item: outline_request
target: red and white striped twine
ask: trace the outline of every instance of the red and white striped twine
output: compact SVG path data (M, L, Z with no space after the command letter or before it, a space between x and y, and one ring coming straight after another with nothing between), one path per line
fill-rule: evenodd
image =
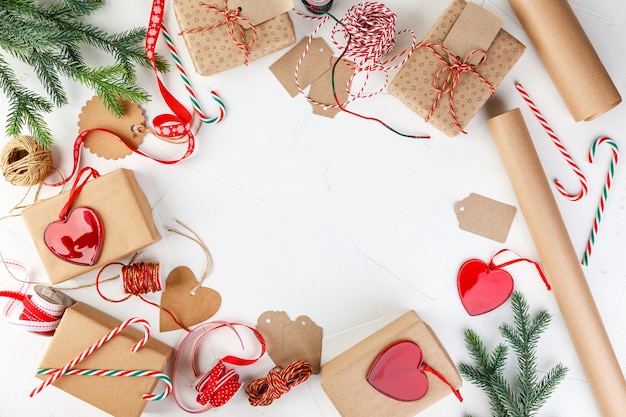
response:
M356 4L347 10L342 21L336 21L331 33L331 39L343 56L354 63L354 71L345 87L348 94L348 98L344 106L357 99L372 97L384 91L389 82L388 71L401 67L410 57L418 43L415 33L411 30L403 30L396 33L396 14L382 3L369 1ZM296 65L295 72L295 81L299 92L305 96L309 102L327 108L341 107L337 104L320 103L310 98L304 93L299 81L299 69L309 50L312 41L316 34L332 16L327 13L309 36L308 41L301 56ZM397 36L404 33L410 33L412 38L411 46L388 58L396 43ZM385 80L384 84L377 90L367 93L368 84L370 75L375 72L383 72ZM364 75L363 83L356 93L350 92L350 84L359 73ZM401 61L397 62L402 57Z
M588 187L586 177L581 170L559 138L549 124L541 112L522 85L520 83L516 83L516 89L529 107L555 145L578 178L580 183L580 189L576 194L569 193L558 179L553 180L558 191L565 197L572 201L577 201L585 197L588 191Z

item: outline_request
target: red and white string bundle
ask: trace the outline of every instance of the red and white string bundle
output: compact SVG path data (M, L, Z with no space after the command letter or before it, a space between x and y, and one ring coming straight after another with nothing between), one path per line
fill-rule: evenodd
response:
M350 97L343 106L359 98L368 98L383 92L389 83L388 71L401 67L406 62L417 45L417 39L415 33L408 29L396 32L397 15L382 3L369 1L356 4L349 8L341 21L334 18L337 22L332 29L331 38L333 43L341 53L341 57L352 61L355 70L345 87ZM298 80L299 69L308 52L311 42L317 33L332 16L327 13L310 35L305 49L296 66L295 75L296 84L300 92L304 94ZM412 38L411 46L392 56L388 56L393 50L396 45L397 36L404 33L410 33ZM383 84L377 91L366 92L370 75L375 72L383 72L385 80ZM350 92L350 86L355 77L361 73L365 78L358 92L354 93ZM339 103L332 105L325 103L319 103L307 96L308 101L327 108L332 107L343 107ZM401 56L405 56L401 61L397 62Z

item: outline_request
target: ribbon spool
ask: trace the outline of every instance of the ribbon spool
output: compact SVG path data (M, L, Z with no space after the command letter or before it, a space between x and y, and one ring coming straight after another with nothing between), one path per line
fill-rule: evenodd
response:
M31 136L18 136L8 141L2 150L0 157L0 167L6 180L12 184L18 186L31 186L41 183L53 167L52 156L51 151L43 147Z
M315 14L324 14L330 10L333 3L333 0L328 1L324 0L302 0L302 2L305 6L308 11Z
M19 262L11 260L7 260L1 259L9 274L11 269L18 270L24 274L25 278L17 291L0 291L0 297L8 298L11 300L5 305L3 313L8 323L16 327L35 333L47 336L53 335L66 309L70 307L74 304L74 300L65 294L48 286L40 285L34 285L34 294L26 294L27 289L31 280L26 268ZM21 305L23 309L17 318L12 317L14 310Z
M120 262L112 262L102 267L98 273L96 279L96 289L99 295L104 299L110 302L118 303L126 300L133 296L138 296L148 303L153 304L141 296L145 294L162 291L161 283L160 264L153 262L147 262L131 263L127 265ZM106 296L100 291L100 279L101 275L105 269L113 265L117 265L121 266L121 274L122 285L125 296L119 299L113 299Z
M180 408L187 413L198 414L225 405L242 387L238 373L227 365L238 366L247 366L255 363L265 354L266 344L262 335L255 328L242 324L217 321L205 323L193 329L180 343L175 357L172 371L173 393L175 401ZM227 328L233 331L241 343L241 348L245 349L243 341L235 326L241 326L251 331L259 343L260 351L256 357L250 358L244 358L228 355L217 360L204 372L199 372L198 360L200 356L199 349L204 339L215 330ZM197 406L189 407L183 402L183 394L180 390L180 386L190 386L181 380L181 367L191 368L193 380L190 385L194 388Z
M7 319L7 322L14 326L28 331L34 333L46 336L52 336L57 328L66 309L70 307L75 302L68 296L52 288L41 285L34 286L34 294L28 295L22 292L4 291L0 291L0 297L3 297L12 299L5 308L4 314ZM10 317L14 310L20 303L23 307L22 311L18 318L14 318Z

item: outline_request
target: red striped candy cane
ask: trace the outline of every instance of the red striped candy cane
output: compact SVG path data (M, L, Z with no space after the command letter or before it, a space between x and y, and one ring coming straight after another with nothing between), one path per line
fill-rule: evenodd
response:
M593 164L595 155L599 146L605 144L611 147L612 156L606 176L604 185L594 219L594 220L581 263L586 266L588 266L590 257L592 253L592 249L596 239L599 225L602 219L603 213L605 209L608 193L612 184L616 166L619 161L619 149L617 144L611 139L607 137L600 137L593 142L588 154L588 161Z
M150 337L151 332L149 323L146 320L138 318L130 318L120 324L68 363L62 368L52 373L50 377L41 384L30 393L30 397L34 396L48 386L53 383L74 366L86 358L125 329L132 324L141 324L144 328L144 337L131 348L132 353L136 352L146 344Z
M553 180L558 191L565 197L572 201L577 201L581 199L587 194L588 190L587 182L586 178L561 141L549 124L537 106L520 83L516 83L516 89L540 123L557 148L565 159L568 164L577 176L580 182L580 190L575 194L569 193L558 179Z
M145 370L110 370L88 369L69 369L62 375L75 376L102 376L125 377L147 377L158 378L166 384L165 390L161 393L157 394L143 394L142 399L148 401L157 401L167 397L171 393L173 388L171 378L167 375L160 372ZM54 374L61 370L53 368L39 368L36 373L38 375L49 375Z
M204 124L215 124L221 122L225 116L225 104L219 95L214 90L210 91L210 97L217 103L219 114L214 117L210 117L205 114L202 108L181 61L176 48L170 35L165 25L161 22L161 30L171 56L175 63L178 72L184 84L195 113Z

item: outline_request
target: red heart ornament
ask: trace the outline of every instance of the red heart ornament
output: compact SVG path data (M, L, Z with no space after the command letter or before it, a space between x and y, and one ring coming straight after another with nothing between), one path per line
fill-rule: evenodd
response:
M503 304L510 296L513 290L514 284L513 278L507 271L499 269L495 269L478 259L470 259L460 267L457 278L458 291L463 305L466 310L471 316L483 314L493 310Z
M396 342L388 346L380 353L371 366L366 380L377 390L388 397L401 401L413 401L418 400L425 396L429 388L429 381L423 370L423 354L421 348L412 341L405 340Z
M96 263L100 255L103 243L104 235L104 230L101 218L95 210L87 207L77 207L69 213L66 218L52 222L46 228L44 232L44 242L54 255L67 262L78 265L91 266Z

